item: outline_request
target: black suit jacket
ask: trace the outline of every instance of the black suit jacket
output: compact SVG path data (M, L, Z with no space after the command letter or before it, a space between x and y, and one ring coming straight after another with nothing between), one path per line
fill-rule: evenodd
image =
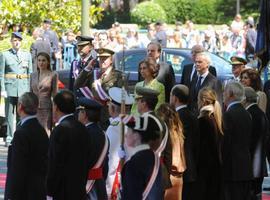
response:
M46 132L40 124L36 118L27 120L22 126L17 127L17 130L15 131L11 146L9 146L8 157L8 167L5 196L5 199L28 200L44 200L46 197L46 190L45 183L47 167L47 162L48 160L47 155L49 140Z
M165 89L165 101L168 102L169 102L170 97L170 93L172 88L175 84L175 76L174 71L172 67L172 66L165 62L159 62L159 72L157 77L155 78L164 85Z
M184 84L185 85L188 87L190 87L191 83L191 79L190 78L193 68L194 64L186 64L188 65L184 65L182 73L181 80L180 84ZM209 72L216 77L217 75L215 67L211 66L209 66ZM196 72L197 71L193 72L196 73Z
M225 181L247 181L253 178L251 157L250 148L252 129L252 122L250 114L246 111L240 103L238 103L233 105L225 112L223 116L224 128L224 135L223 158L223 163L224 177Z
M198 155L200 135L198 121L196 117L191 113L187 107L185 107L177 111L181 121L183 125L183 132L185 137L184 148L185 152L185 156L187 168L184 173L183 180L185 182L193 182L196 180L197 176L197 171Z
M107 137L97 123L92 123L86 127L88 131L90 137L89 146L91 147L90 156L90 160L89 169L93 168L94 166L98 160L103 150L105 143L105 137ZM93 188L95 191L97 195L98 199L102 200L103 199L107 199L106 185L105 181L107 177L108 169L108 152L101 167L103 168L103 179L99 179L95 181Z
M68 116L57 126L53 130L50 138L49 153L49 165L47 179L47 194L57 200L59 199L72 200L76 199L81 200L86 198L86 191L85 187L86 185L87 177L89 166L90 140L88 132L85 126L79 122L72 116Z
M197 80L195 80L191 82L190 91L190 106L191 110L198 114L198 108L197 103L198 91L203 88L206 87L213 89L216 92L218 101L219 101L220 105L222 105L222 85L220 81L214 76L210 73L208 73L208 74L199 88L199 90L194 89L196 88Z
M252 130L251 141L250 150L252 158L253 172L253 176L256 178L267 176L266 159L266 152L267 148L269 148L267 145L267 141L269 137L269 133L268 120L264 112L259 108L257 104L253 104L255 105L250 106L247 110L250 114L252 118Z

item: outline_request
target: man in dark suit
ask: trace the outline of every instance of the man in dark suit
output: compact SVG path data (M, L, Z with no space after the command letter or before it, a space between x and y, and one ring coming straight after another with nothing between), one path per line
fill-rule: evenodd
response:
M198 112L197 99L199 91L201 88L208 87L212 89L216 92L219 103L222 105L222 85L220 81L213 75L209 72L209 66L211 62L210 57L204 52L202 53L197 53L195 59L196 71L198 75L197 78L192 81L190 85L190 109L196 113L198 114Z
M198 121L195 115L192 114L187 105L189 100L189 90L187 86L183 85L175 85L171 91L170 104L174 106L176 110L183 125L183 131L185 139L184 146L187 169L185 170L183 178L183 192L182 196L183 200L195 200L199 198L196 191L197 168L199 145L200 136L198 124Z
M195 60L196 55L200 53L205 52L205 50L203 46L199 45L194 45L191 50L192 59L194 63L186 65L183 68L181 79L181 81L180 83L185 85L190 88L190 87L192 80L196 79L197 77L196 69ZM216 77L217 75L215 67L211 66L209 66L209 72Z
M264 177L267 176L266 155L266 151L269 147L268 148L269 130L269 126L267 117L265 113L259 108L257 104L257 100L258 96L254 89L250 87L245 87L245 97L244 105L246 109L250 114L252 118L252 131L250 149L252 161L253 171L254 181L253 179L252 189L254 193L253 199L262 199L262 185Z
M5 199L10 199L44 200L46 197L46 190L45 183L47 168L47 155L49 140L45 129L41 126L36 117L38 105L38 98L34 93L26 92L18 100L18 104L17 111L21 119L14 134L14 137L8 151L8 168L5 192Z
M170 92L172 88L175 84L175 75L172 66L165 62L160 61L161 50L161 46L160 43L154 42L150 42L147 47L147 56L156 59L156 61L158 65L158 74L156 78L156 79L164 85L165 89L165 101L168 102L169 102L170 94Z
M80 98L78 102L79 106L77 109L79 110L78 117L79 121L86 126L90 137L89 146L91 146L91 151L88 176L88 184L87 188L88 194L89 199L95 199L100 200L107 199L107 194L106 190L105 181L107 177L108 169L108 159L107 155L108 155L109 144L108 139L98 124L100 120L100 113L102 105L93 100L83 97L85 98Z
M69 90L63 90L56 94L53 100L53 106L54 120L57 125L53 130L50 138L49 151L49 164L47 178L47 195L55 199L63 199L67 200L82 199L86 199L86 183L87 181L90 158L89 153L91 148L89 143L90 137L88 132L85 126L76 120L73 114L76 108L74 95Z
M223 116L224 128L224 133L223 160L223 166L224 188L225 200L249 200L251 197L251 184L253 179L252 166L252 159L250 151L250 147L252 130L252 120L250 115L244 108L241 103L244 98L244 89L242 85L238 82L232 81L227 84L224 91L224 103L227 108Z

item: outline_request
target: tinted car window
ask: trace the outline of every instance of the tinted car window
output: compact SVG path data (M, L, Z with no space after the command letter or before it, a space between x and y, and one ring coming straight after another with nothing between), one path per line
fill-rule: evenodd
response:
M228 63L229 62L220 57L211 53L209 53L211 60L211 65L215 67L217 72L217 74L231 74L231 65Z
M174 53L165 53L165 61L172 65L172 66L174 70L175 74L182 74L183 66L190 63L190 61L188 59L181 55L178 55Z
M125 55L125 59L123 61L122 57L120 58L119 63L119 67L116 68L120 69L124 66L125 67L125 71L130 71L128 72L136 71L137 73L138 68L138 64L145 58L146 54L137 52L133 54Z

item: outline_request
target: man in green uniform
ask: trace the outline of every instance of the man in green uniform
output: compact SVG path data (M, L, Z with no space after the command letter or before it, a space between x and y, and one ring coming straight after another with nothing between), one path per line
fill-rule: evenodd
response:
M1 96L5 97L5 115L7 119L8 125L6 144L7 146L11 142L14 130L14 113L16 113L16 107L18 99L23 93L29 91L29 79L32 72L32 63L31 54L21 49L22 35L18 32L13 32L11 36L11 42L12 48L8 50L1 53L0 56L0 76L2 92L1 91ZM16 115L16 120L19 117Z

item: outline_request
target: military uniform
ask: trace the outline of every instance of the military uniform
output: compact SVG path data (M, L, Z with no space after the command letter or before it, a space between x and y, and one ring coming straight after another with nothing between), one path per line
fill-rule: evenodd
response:
M79 59L74 59L71 64L69 76L69 90L73 91L77 102L79 98L84 97L88 97L88 93L87 89L83 88L79 88L75 89L74 86L75 79L79 76L80 72L87 66L92 59L96 59L96 52L93 50L92 49L84 59L82 58L78 60ZM84 36L78 36L76 37L77 41L77 46L82 46L91 44L91 43L93 39L92 37Z
M120 172L119 163L120 165L120 160L118 154L118 150L120 149L121 145L121 119L119 115L118 116L110 118L110 124L107 130L106 129L106 134L108 138L110 143L109 154L108 159L109 157L108 167L109 167L107 180L106 181L106 187L109 197L115 196L116 194L116 190L119 185L120 181L120 177L118 176ZM125 92L124 97L125 95L125 106L131 106L134 100L133 99L130 95L128 95L126 91L122 91L122 89L120 88L114 87L109 89L108 93L111 99L110 103L114 104L114 106L121 106L122 99L122 92Z
M100 112L101 105L95 101L84 97L85 98L80 98L78 102L79 106L77 109L82 109L86 111L91 112L92 119L89 118L90 112L87 116L89 122L85 124L86 127L90 136L89 145L91 148L89 152L89 163L88 180L86 188L87 188L87 199L96 200L102 200L107 199L107 194L105 185L105 181L107 177L108 167L108 160L107 156L109 145L108 139L98 124L98 120ZM94 117L98 114L97 118Z
M90 71L85 69L81 71L81 72L75 81L74 86L75 89L79 89L81 88L88 87L90 91L90 98L94 99L95 100L104 105L105 105L108 100L109 100L108 91L111 87L122 87L123 83L122 78L122 72L117 70L115 70L113 66L109 66L111 67L107 68L105 72L104 72L96 79L95 69L91 70ZM109 124L108 118L109 119L108 111L106 106L104 106L102 110L102 117L101 122L103 130L106 130ZM98 57L111 57L114 52L110 51L112 50L105 49L98 49L97 52L98 53Z
M25 92L29 91L30 86L29 85L29 79L32 72L32 61L30 53L20 49L16 52L13 48L8 50L0 54L0 71L1 85L2 91L6 92L7 96L5 99L5 115L7 118L8 125L7 134L7 138L6 143L10 143L13 135L14 129L13 125L14 121L14 113L16 112L16 108L18 97L22 95ZM22 40L21 34L16 32L12 33L12 37L18 38ZM17 120L18 122L18 116L16 116Z

